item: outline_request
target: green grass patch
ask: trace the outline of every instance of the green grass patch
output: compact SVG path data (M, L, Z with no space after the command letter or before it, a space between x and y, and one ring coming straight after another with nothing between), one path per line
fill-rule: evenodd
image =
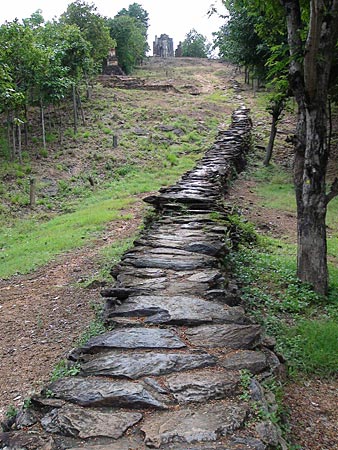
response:
M296 210L296 203L294 189L291 174L274 165L266 167L258 167L252 175L257 184L255 191L261 198L261 205L270 208L293 212Z
M28 273L37 267L47 263L56 256L72 249L86 245L102 231L107 223L122 218L132 217L121 211L137 200L136 196L142 193L157 191L161 186L172 184L179 176L194 165L196 159L196 155L179 157L176 164L165 168L144 169L137 172L129 169L124 177L112 182L109 188L97 193L92 193L90 197L83 199L81 203L67 204L68 212L43 223L39 223L37 219L23 220L15 222L11 227L3 227L0 232L0 278L7 278L16 273ZM65 190L69 187L67 183Z
M291 372L294 373L302 372L308 375L316 374L327 377L336 375L338 371L338 355L337 351L338 337L338 325L337 321L329 320L302 320L296 326L292 327L283 326L284 337L280 344L280 348L287 360Z

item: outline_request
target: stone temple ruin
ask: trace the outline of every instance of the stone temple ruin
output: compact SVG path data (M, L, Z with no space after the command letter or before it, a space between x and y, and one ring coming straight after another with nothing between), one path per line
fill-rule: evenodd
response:
M153 56L161 57L163 58L174 57L174 52L173 39L171 38L166 34L161 34L161 36L159 37L155 36L155 40L153 43Z
M124 73L118 64L118 60L116 54L116 49L114 48L110 48L106 61L104 61L103 70L103 74L106 75L123 75Z

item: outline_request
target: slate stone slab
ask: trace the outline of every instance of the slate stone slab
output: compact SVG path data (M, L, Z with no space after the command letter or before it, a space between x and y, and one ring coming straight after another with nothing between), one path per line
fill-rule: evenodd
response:
M190 443L210 441L214 442L222 436L226 435L241 427L247 415L247 407L238 403L224 402L219 402L194 408L186 408L163 413L145 419L141 429L145 434L145 444L151 447L160 448L162 444L174 442Z
M234 349L250 349L255 347L259 341L261 333L261 327L258 325L249 325L227 324L223 325L211 325L195 327L195 328L186 330L186 335L189 341L194 345L208 348L217 347L226 347Z
M117 306L115 310L109 312L109 318L115 318L122 317L126 318L135 317L146 317L145 323L166 323L195 325L194 324L213 322L216 323L242 323L246 321L242 308L236 307L231 308L225 305L220 305L216 303L203 300L197 297L173 296L168 297L164 296L140 296L128 298L122 305ZM246 329L246 335L243 329L241 337L243 342L244 336L249 335L249 330L253 333L254 329ZM241 334L233 329L232 336ZM218 333L221 334L221 328Z
M116 439L120 438L128 428L134 425L142 419L142 414L135 412L115 411L107 411L103 412L97 410L82 408L72 405L68 405L60 409L54 409L42 418L41 424L46 431L50 433L59 433L68 436L77 437L84 439L99 437L106 437Z
M136 379L145 376L157 376L170 373L211 366L216 364L216 358L206 353L195 352L185 353L180 352L176 353L141 352L130 352L126 354L118 354L114 352L102 356L96 357L81 365L81 375L100 375L131 378L129 379Z
M121 381L90 378L71 377L58 380L50 384L48 388L54 395L54 396L82 406L108 406L117 407L140 408L151 408L166 409L166 405L158 400L140 383L134 383L126 381Z
M223 358L221 356L219 359L219 364L223 367L227 369L232 370L247 369L254 374L258 374L264 370L268 367L267 358L263 352L257 351L248 350L238 351L239 352L232 353Z
M77 351L80 353L95 353L102 349L116 348L123 349L151 348L156 349L176 349L186 347L185 343L173 332L167 329L151 328L126 328L124 329L114 330L92 338L88 340L88 342Z
M134 439L128 436L120 438L117 442L111 442L106 444L96 445L91 445L85 444L85 446L82 445L78 447L66 447L67 450L80 450L78 449L85 450L146 450L146 446L143 444L142 440Z
M202 268L208 268L217 267L219 263L216 258L203 255L193 256L195 255L188 252L190 256L173 255L153 255L149 254L137 257L126 257L121 264L121 266L126 266L131 265L137 268L149 268L170 269L179 271L184 270L192 270Z
M165 382L173 396L177 401L182 403L193 402L203 402L212 399L222 399L234 395L237 391L240 380L239 372L231 372L219 369L216 371L210 371L202 370L174 375L167 377Z
M53 438L49 436L43 436L22 431L15 432L8 432L0 433L0 445L2 449L7 450L56 450L57 448Z

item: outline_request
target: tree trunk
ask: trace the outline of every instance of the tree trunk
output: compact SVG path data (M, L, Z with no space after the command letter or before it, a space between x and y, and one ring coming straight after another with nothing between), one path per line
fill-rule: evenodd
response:
M264 161L264 165L267 166L269 165L272 155L274 144L275 139L277 132L277 126L278 118L276 118L274 114L272 117L272 121L270 135L269 141L268 145L266 149L266 153Z
M303 281L311 284L315 291L323 295L327 295L328 289L328 278L326 232L326 216L327 206L325 178L327 163L327 146L325 120L325 107L319 108L317 103L316 108L311 109L307 108L301 119L304 123L299 126L305 133L305 153L297 152L295 164L295 180L297 204L297 238L298 242L297 263L297 275Z
M78 117L77 107L76 94L76 86L74 81L73 86L73 108L74 126L74 134L78 133L77 132L78 127L77 123Z
M41 114L41 123L42 129L43 147L45 151L46 149L46 141L45 124L44 107L42 101L42 99L40 104Z
M15 159L13 157L11 141L11 117L10 112L11 111L7 110L7 142L9 154L10 161L11 160Z
M297 260L297 273L300 279L310 283L318 293L326 295L328 291L328 280L326 234L325 220L328 201L338 194L338 180L333 183L330 193L326 195L326 188L325 179L328 159L327 122L326 104L333 58L338 36L338 0L327 2L315 0L310 0L310 15L306 40L301 33L302 23L301 4L299 0L280 0L285 10L287 22L289 48L291 58L289 72L290 83L299 107L300 113L297 134L298 141L296 146L295 165L295 184L297 204L298 251Z
M24 118L25 116L24 123L24 128L25 144L26 149L28 146L28 112L27 104L25 102L24 109Z
M11 160L14 161L16 153L16 137L14 120L13 119L12 126L12 155Z
M20 164L22 164L23 160L22 159L22 141L21 136L22 138L21 131L21 125L19 124L17 125L18 137L18 156Z
M77 97L77 101L78 109L80 110L82 121L83 126L85 126L85 118L83 109L82 104L81 98L78 89L76 91Z

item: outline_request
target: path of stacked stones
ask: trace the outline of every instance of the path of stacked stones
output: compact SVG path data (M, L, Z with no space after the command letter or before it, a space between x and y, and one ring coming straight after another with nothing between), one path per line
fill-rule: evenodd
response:
M261 327L251 322L242 308L236 287L225 274L223 261L229 245L227 238L226 211L222 205L224 192L234 170L239 171L245 166L245 154L248 150L251 125L247 109L241 108L234 112L230 130L220 132L214 145L192 171L187 172L177 184L145 200L155 206L157 217L136 242L134 248L126 253L118 266L112 269L117 284L101 293L106 297L105 318L113 330L89 340L86 345L71 352L69 358L80 370L76 376L59 379L46 387L41 394L33 398L31 407L20 412L12 429L0 436L2 449L41 449L138 450L150 448L191 450L204 449L254 449L259 450L277 448L279 439L277 429L266 419L253 419L253 400L266 412L273 407L259 382L269 376L280 365L275 354L264 344ZM243 395L243 368L255 375L250 384L249 393Z

